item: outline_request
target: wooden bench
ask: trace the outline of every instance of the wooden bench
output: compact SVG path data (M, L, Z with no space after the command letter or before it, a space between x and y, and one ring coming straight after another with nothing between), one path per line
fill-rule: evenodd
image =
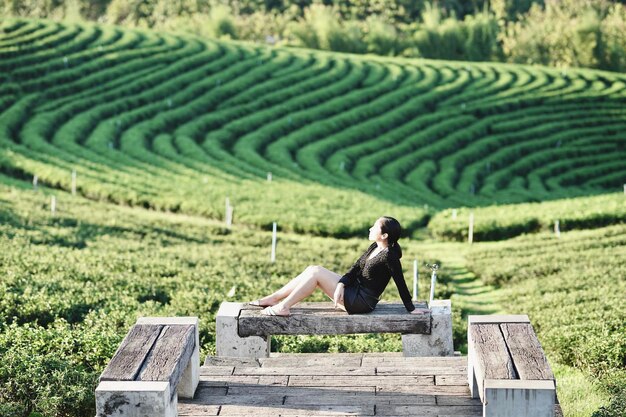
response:
M177 416L177 400L179 395L183 398L192 398L199 381L199 338L197 317L141 317L130 330L100 377L100 382L96 390L96 407L97 417L103 417L123 415L129 417L166 417Z
M527 315L491 315L483 316L469 315L468 320L468 384L473 398L480 398L483 404L483 417L551 417L555 415L556 391L556 380Z
M372 313L350 315L343 311L335 308L331 302L309 303L300 303L293 307L289 317L269 316L263 315L260 308L237 303L223 302L216 318L216 348L218 356L249 357L269 357L271 335L314 335L376 333L402 333L404 356L453 356L451 308L450 300L439 300L432 303L429 314L412 315L407 312L403 304L380 302ZM426 303L416 304L417 308L427 308Z

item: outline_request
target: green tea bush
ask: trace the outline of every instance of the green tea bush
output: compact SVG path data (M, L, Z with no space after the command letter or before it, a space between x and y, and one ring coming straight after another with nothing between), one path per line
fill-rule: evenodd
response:
M461 241L468 240L469 213L474 212L474 224L473 235L475 241L503 240L523 234L534 233L544 230L551 230L554 226L554 221L559 219L559 227L561 231L580 229L602 228L608 225L624 223L626 219L626 201L621 193L590 197L559 200L551 202L496 206L470 209L466 208L443 210L433 216L428 225L432 234L440 239ZM456 212L456 218L452 215Z

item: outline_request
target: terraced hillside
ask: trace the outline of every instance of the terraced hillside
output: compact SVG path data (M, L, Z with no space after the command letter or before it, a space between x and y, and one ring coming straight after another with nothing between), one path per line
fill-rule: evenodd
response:
M322 234L352 235L366 227L375 216L391 208L413 228L424 224L431 208L511 203L600 194L621 189L626 175L626 76L621 74L480 63L399 60L254 46L93 25L76 25L39 21L6 19L0 23L0 167L6 175L30 180L35 174L41 183L70 190L72 169L77 171L77 191L89 198L224 218L226 196L235 207L235 220L266 227L280 217L282 228Z

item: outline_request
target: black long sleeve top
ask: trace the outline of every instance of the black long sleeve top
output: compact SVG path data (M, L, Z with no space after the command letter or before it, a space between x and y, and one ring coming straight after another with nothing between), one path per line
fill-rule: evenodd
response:
M391 251L387 248L383 250L371 259L367 259L377 245L375 241L361 256L348 271L339 281L347 286L351 286L360 281L362 286L372 291L379 297L387 286L391 277L393 278L402 300L406 308L409 312L415 309L407 286L404 277L400 260L395 252Z

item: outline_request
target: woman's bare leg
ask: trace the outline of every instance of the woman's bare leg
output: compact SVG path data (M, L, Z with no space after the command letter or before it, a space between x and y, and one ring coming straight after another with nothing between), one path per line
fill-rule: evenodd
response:
M292 291L306 278L310 275L311 269L316 267L311 265L306 268L303 272L296 277L291 280L277 291L267 296L260 299L259 301L261 305L275 305L281 300L291 294Z
M273 307L274 312L279 315L288 315L291 307L298 302L312 294L318 286L324 293L332 299L337 285L341 276L327 269L320 266L308 267L299 277L298 277L291 282L298 280L295 286L285 298Z

